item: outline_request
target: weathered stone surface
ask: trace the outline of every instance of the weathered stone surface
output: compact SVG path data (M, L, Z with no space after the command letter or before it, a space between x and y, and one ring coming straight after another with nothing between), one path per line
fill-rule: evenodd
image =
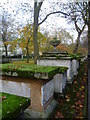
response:
M48 79L49 77L48 78L48 73L35 73L34 76L35 78Z
M28 84L26 83L15 82L4 80L0 80L0 84L1 86L0 87L3 86L2 87L2 89L0 88L0 93L1 92L10 93L16 95L22 96L30 98L30 88ZM1 83L2 81L2 84Z
M66 72L62 74L56 74L54 77L55 91L57 93L62 93L64 88L65 88L67 79L67 72Z
M72 60L68 59L69 60L56 59L57 60L49 59L40 59L42 60L37 60L37 65L50 66L59 66L64 67L64 66L69 68L67 71L67 82L72 82L73 75L72 70Z
M80 63L81 62L77 60L77 69L79 69Z
M77 60L73 59L72 62L72 69L73 75L77 75L78 73L78 66L79 68Z
M30 78L28 79L16 77L3 76L2 79L3 77L2 84L2 88L1 92L4 92L13 94L26 97L30 97L31 103L30 108L33 110L39 111L40 112L46 109L53 99L54 91L54 81L53 79L49 80L43 80L45 81L41 80L33 79Z
M56 102L54 99L54 96L55 88L59 88L57 89L59 93L63 91L61 90L65 87L66 83L66 72L62 74L58 74L54 77L53 75L53 78L48 80L35 79L29 78L28 79L24 78L9 76L2 76L2 80L1 79L0 81L2 81L2 90L1 92L4 92L13 94L26 97L30 97L30 105L29 109L26 110L29 116L27 117L32 118L48 118L49 116L53 111L57 103ZM56 85L55 83L56 80ZM58 85L60 86L57 86Z
M24 112L24 117L25 119L34 118L48 118L54 110L57 104L58 103L54 100L53 100L44 111L38 112L40 111L33 110L29 108L27 108Z
M65 88L67 80L67 71L63 73L63 77L62 84L63 82L62 86L63 90Z
M43 107L46 103L46 101L47 103L52 96L53 96L54 92L54 79L51 80L45 84L41 87L42 101L42 105Z

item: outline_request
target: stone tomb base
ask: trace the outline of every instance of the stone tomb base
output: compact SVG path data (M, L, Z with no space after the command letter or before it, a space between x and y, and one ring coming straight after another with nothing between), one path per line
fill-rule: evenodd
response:
M32 110L30 107L25 110L24 113L24 117L25 119L30 118L46 118L50 117L50 116L53 112L57 104L58 103L54 100L53 99L46 109L40 112L35 110Z
M15 81L17 84L23 83L28 84L28 85L30 88L30 106L25 112L25 113L29 113L29 116L27 117L32 118L45 118L49 117L49 116L53 111L57 103L56 102L54 99L54 78L53 78L49 80L35 79L27 78L29 79L17 77L2 76L2 80L9 83L8 81L10 81L10 84L12 81L12 86L14 87L11 87L9 92L9 90L8 90L9 88L7 87L5 88L7 89L5 89L7 93L10 93L11 90L12 92L14 88L15 86L14 85ZM14 91L12 94L15 93ZM2 88L3 90L3 85ZM18 87L17 90L18 92ZM22 92L21 94L23 95ZM25 96L25 93L24 94ZM11 89L12 88L12 90Z

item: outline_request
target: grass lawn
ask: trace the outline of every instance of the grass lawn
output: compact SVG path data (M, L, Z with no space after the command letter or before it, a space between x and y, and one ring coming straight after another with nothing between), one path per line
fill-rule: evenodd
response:
M7 93L2 93L2 98L4 98L6 99L2 99L2 120L11 119L13 120L16 119L21 111L26 109L30 104L30 99L28 98L18 96L9 94Z
M61 97L56 96L56 100L58 101L58 105L56 109L54 114L54 118L63 118L68 119L66 118L73 120L71 119L84 118L84 119L87 118L87 64L86 62L82 65L81 66L79 72L79 74L75 77L72 85L67 85L65 90L64 93L65 93L64 97L61 98Z
M27 61L26 60L14 61L13 60L13 64L17 64L15 65L19 64L17 65L23 64L21 65L25 64L23 65L27 64L29 65L34 64L34 60L32 59L30 59L28 64Z

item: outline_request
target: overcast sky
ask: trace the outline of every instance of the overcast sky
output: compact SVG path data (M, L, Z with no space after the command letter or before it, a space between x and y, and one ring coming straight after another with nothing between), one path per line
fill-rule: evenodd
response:
M33 12L30 11L32 7L33 10L34 4L33 0L3 0L1 1L0 2L0 10L2 9L2 5L6 11L7 10L11 15L12 13L12 19L13 17L18 24L16 25L25 25L29 19L31 23L32 21L33 23ZM61 18L60 15L58 18L58 15L54 14L56 15L52 15L48 17L46 21L42 24L40 26L40 30L45 32L46 31L50 31L48 32L52 33L56 30L60 28L66 28L67 30L68 32L69 30L70 34L74 36L74 40L75 38L76 40L77 34L74 29L74 26L67 23L65 18ZM47 1L49 0L44 0L44 2L42 6L42 12L41 14L42 18L40 19L43 19L47 13L49 13L52 9L50 8L51 4L50 2L57 2L57 0L53 0L49 2ZM29 10L28 8L26 13L24 10L25 6L29 6ZM23 13L20 9L21 7L21 4L24 5L23 9ZM64 2L66 1L64 0L63 0ZM17 14L16 16L14 15ZM19 8L19 12L18 11ZM18 13L16 13L17 11Z

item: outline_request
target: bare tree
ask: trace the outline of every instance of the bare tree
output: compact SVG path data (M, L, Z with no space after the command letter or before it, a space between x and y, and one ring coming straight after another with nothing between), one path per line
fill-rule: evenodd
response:
M88 19L88 3L86 2L77 2L66 4L64 8L63 6L63 13L61 8L60 10L51 12L48 14L46 16L41 22L38 22L40 10L44 0L40 2L36 2L38 1L36 0L34 2L34 33L33 37L34 45L34 58L35 56L34 62L36 63L37 58L39 54L38 43L38 36L37 32L38 30L38 26L42 24L50 15L58 13L58 14L63 15L63 17L67 18L69 21L69 22L73 22L75 26L75 28L78 33L78 35L76 41L76 46L73 52L76 53L78 49L79 44L81 35L85 28L88 22L87 19L88 21L87 17ZM58 3L57 3L58 5L60 4Z
M48 14L47 15L39 24L38 18L39 20L39 16L40 10L44 0L42 0L39 2L36 1L38 0L34 0L34 20L33 29L34 27L33 35L34 49L34 61L35 65L37 62L37 58L39 54L38 41L38 26L42 24L50 15L58 13L61 13L65 15L69 15L65 13L60 11L52 12Z
M2 15L2 26L1 31L2 41L4 45L5 49L6 61L8 61L8 51L7 46L8 46L6 42L7 42L9 38L8 31L10 24L11 21L10 21L6 19L10 16L9 15L8 13L4 11Z
M75 28L78 34L76 41L76 45L73 51L73 53L76 53L77 52L80 41L80 39L81 35L85 28L87 24L88 12L88 3L86 2L79 2L75 3L71 3L71 5L69 5L70 9L72 12L72 14L71 12L69 18L72 19L70 20L74 22Z
M1 39L4 46L5 50L6 61L10 60L8 58L8 49L9 45L8 47L9 41L10 41L14 40L17 36L17 29L15 27L14 23L14 19L12 19L11 14L8 13L8 11L3 10L1 16L1 26L0 24L1 30L0 29L1 35Z
M33 31L33 35L34 49L34 62L36 65L38 55L39 55L38 41L38 21L40 10L41 7L43 2L39 2L38 4L37 0L34 0L34 18Z

